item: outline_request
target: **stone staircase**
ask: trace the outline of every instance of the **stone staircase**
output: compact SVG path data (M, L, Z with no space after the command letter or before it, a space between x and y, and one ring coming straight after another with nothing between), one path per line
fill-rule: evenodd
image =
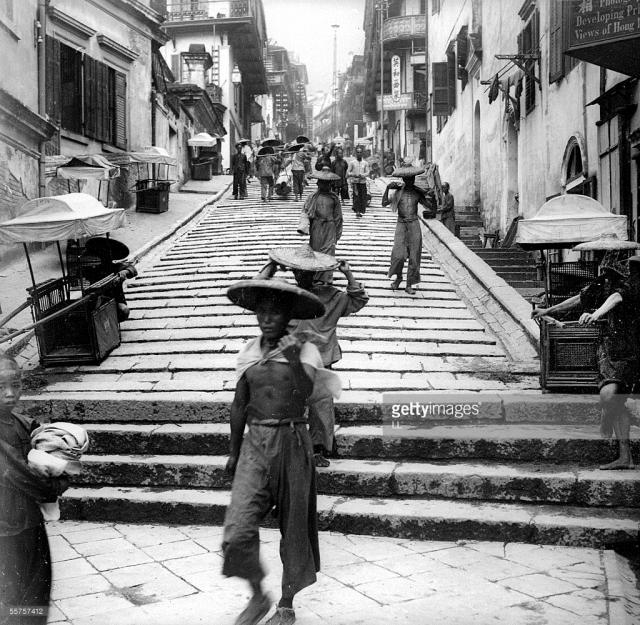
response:
M473 206L464 206L456 208L456 221L460 228L460 239L494 270L501 277L524 297L528 299L540 293L544 288L544 283L537 278L535 263L529 253L516 246L506 248L496 247L483 249L480 235L484 230L483 220L477 208Z
M594 468L615 454L613 443L599 439L597 396L542 395L537 388L538 363L512 363L493 337L468 310L434 259L424 253L424 279L416 298L389 290L386 275L395 217L379 208L379 192L374 191L374 203L361 221L345 208L345 228L340 253L353 262L372 299L362 312L341 322L339 331L344 357L337 366L345 390L336 407L337 424L335 456L330 467L318 471L320 529L354 533L439 540L472 539L586 546L619 546L637 540L640 520L640 480L637 472L601 472ZM84 457L85 470L60 501L64 519L156 523L221 524L229 497L230 482L223 470L228 450L228 411L233 396L235 355L243 342L257 333L255 317L230 306L223 293L231 281L254 275L264 263L269 246L294 243L298 208L285 201L259 206L256 185L250 185L250 199L211 208L200 222L149 260L127 290L133 317L123 325L123 344L101 365L50 369L38 388L39 371L31 372L32 392L24 397L24 411L35 417L78 422L90 431L92 453ZM462 401L470 395L483 406L478 416L428 420L402 432L383 424L382 400L386 391L422 391L423 399ZM634 453L640 458L638 428L633 427Z
M536 410L535 401L520 409L519 421L487 423L434 422L400 436L381 424L380 411L361 405L359 410L339 409L339 427L336 434L336 457L329 468L318 470L320 529L355 533L437 540L472 539L601 547L621 546L637 540L640 517L640 483L637 472L603 472L592 467L611 458L615 448L598 437L594 427L570 423L575 414L563 419L553 411ZM175 411L163 409L162 402L156 404L154 423L108 423L84 423L92 439L92 454L84 457L85 471L61 501L64 518L100 521L222 524L231 482L224 472L228 442L227 405L211 415L211 420L174 422ZM640 453L636 435L634 452Z

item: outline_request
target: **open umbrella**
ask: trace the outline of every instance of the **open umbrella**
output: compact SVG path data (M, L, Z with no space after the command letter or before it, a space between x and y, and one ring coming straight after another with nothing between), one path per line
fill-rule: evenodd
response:
M279 146L281 145L281 141L277 139L273 138L269 138L262 141L261 142L261 146L274 147Z

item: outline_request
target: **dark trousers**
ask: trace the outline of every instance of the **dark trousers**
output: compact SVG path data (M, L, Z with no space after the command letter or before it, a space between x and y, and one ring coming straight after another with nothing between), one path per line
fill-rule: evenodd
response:
M28 529L16 535L0 537L0 624L5 625L46 625L51 586L51 561L48 540L44 524ZM22 607L27 614L12 615L11 611Z
M368 192L366 183L357 183L352 185L352 189L353 201L352 210L357 213L364 214L366 210L368 198L367 197Z
M242 199L247 197L247 175L245 171L239 172L233 172L233 196Z

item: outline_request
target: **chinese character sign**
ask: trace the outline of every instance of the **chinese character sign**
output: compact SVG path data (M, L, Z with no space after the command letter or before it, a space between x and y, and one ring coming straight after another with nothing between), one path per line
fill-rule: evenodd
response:
M392 96L392 100L395 102L399 101L401 93L401 60L398 55L394 55L391 60L391 76Z

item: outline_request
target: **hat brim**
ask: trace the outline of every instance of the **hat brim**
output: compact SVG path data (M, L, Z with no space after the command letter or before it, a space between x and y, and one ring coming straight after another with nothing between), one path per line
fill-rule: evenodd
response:
M317 172L319 173L313 174L309 177L322 181L340 181L341 177L333 173Z
M396 168L392 174L391 173L392 177L399 177L401 178L414 177L425 173L425 169L421 168L413 167L403 167L401 168Z
M255 312L261 303L267 300L272 300L281 305L290 319L311 319L323 316L325 312L325 308L321 301L313 294L287 282L277 279L254 279L240 281L227 289L227 297L235 304L245 309Z
M333 256L314 251L312 257L301 257L299 247L280 247L269 251L269 255L272 260L282 265L293 269L305 271L326 271L336 269L340 262Z
M572 250L579 251L597 251L620 250L640 249L640 244L632 241L624 241L617 239L612 240L610 239L597 239L597 240L581 243L575 246Z
M258 151L256 156L274 155L275 151L274 147L270 146L262 146Z
M117 261L122 260L129 256L130 252L129 248L123 243L115 239L111 238L96 237L88 239L85 245L85 253L89 255L94 255L103 258L111 259L113 261Z

